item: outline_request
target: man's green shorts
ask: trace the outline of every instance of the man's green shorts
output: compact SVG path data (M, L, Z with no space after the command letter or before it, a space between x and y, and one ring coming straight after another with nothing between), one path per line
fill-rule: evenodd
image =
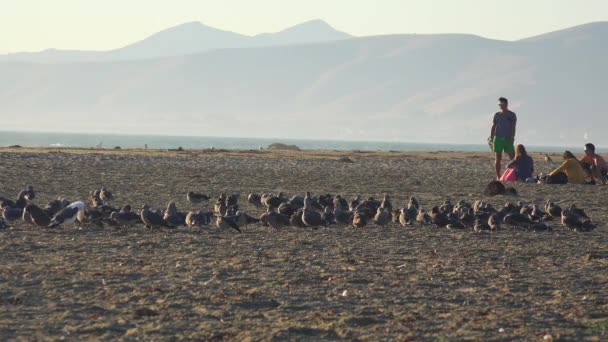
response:
M496 153L503 153L501 152L509 153L513 153L515 152L513 140L509 138L495 137L494 136L493 143L493 151Z

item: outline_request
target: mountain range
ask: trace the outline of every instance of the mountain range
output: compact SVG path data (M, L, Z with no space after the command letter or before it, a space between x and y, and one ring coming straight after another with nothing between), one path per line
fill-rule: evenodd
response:
M353 37L335 30L322 21L312 21L278 33L249 37L209 28L198 23L189 23L164 31L124 48L105 52L84 52L46 51L36 54L13 54L0 57L0 118L5 129L262 137L473 143L485 143L499 96L508 97L518 117L518 142L537 145L581 145L589 139L599 145L608 145L604 130L608 123L603 103L608 67L605 61L608 51L608 22L597 22L517 41L499 41L472 35L456 34L417 35L413 34Z

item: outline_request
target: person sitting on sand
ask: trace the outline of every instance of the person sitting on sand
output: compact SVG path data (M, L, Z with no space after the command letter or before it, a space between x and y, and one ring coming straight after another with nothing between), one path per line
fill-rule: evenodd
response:
M534 162L532 158L528 155L525 148L523 144L518 144L516 148L515 158L508 163L507 169L514 169L518 180L528 182L533 182Z
M562 165L550 173L546 181L547 183L556 184L572 183L573 184L585 184L585 173L581 164L575 156L569 151L565 151L563 155L563 159L564 161Z
M579 160L583 168L586 172L588 177L596 184L606 184L608 177L608 165L603 157L595 153L595 146L591 143L586 144L584 149L585 155Z

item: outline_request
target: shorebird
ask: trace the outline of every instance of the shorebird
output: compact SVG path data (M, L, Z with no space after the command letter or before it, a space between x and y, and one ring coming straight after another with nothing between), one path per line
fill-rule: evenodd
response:
M142 208L140 215L142 221L146 227L151 229L154 228L166 227L168 226L163 217L162 213L155 211L151 211L149 206L145 204Z
M352 212L348 211L345 210L342 206L338 205L334 207L334 215L336 223L340 225L349 225L353 222Z
M202 210L197 212L190 211L187 215L185 219L185 223L189 228L207 226L210 224L213 217L213 213L209 212L203 212Z
M59 226L66 226L72 224L76 221L79 211L84 210L84 203L81 201L77 201L67 206L57 213L52 219L48 227L53 228Z
M374 221L376 225L381 226L386 226L391 220L391 216L390 212L386 211L384 207L379 207L377 210L376 214L374 217Z
M440 211L439 207L436 206L431 209L431 213L430 214L432 223L442 228L446 227L450 222L446 214L441 211Z
M387 213L391 213L392 211L392 204L390 198L389 194L385 195L382 202L381 203L380 207L384 209Z
M552 158L547 154L546 153L544 158L545 162L549 163L552 162Z
M359 212L355 212L353 218L352 225L357 228L361 228L367 225L367 221L366 217Z
M419 224L424 225L428 225L432 223L430 215L428 215L424 209L420 209L416 217L416 220Z
M192 191L189 191L186 195L187 201L192 204L199 204L203 202L207 202L210 198L207 195L203 194L196 193Z
M412 196L409 201L407 207L413 207L417 210L418 210L420 206L417 198Z
M264 206L263 205L261 201L261 196L257 194L253 193L250 193L248 196L248 203L256 207L256 208L260 208Z
M320 213L316 211L311 209L310 207L306 206L306 201L305 203L304 210L302 216L302 221L306 226L310 227L314 227L325 226L326 224L323 219Z
M332 225L336 223L334 211L332 206L327 206L321 216L322 216L322 220L328 225Z
M305 209L301 208L300 208L290 217L283 215L286 218L288 218L288 221L292 226L300 228L304 228L308 227L304 223L302 219L303 214Z
M491 230L498 230L502 221L502 216L498 213L494 213L496 214L492 214L488 219L488 226L489 226Z
M23 213L24 217L27 215L31 224L41 227L47 227L51 221L50 217L44 210L33 204L28 204L24 209Z
M242 232L238 225L236 221L238 219L234 216L223 216L219 215L216 219L216 224L217 228L222 229L226 229L230 228L242 233Z
M238 226L247 228L248 225L251 224L260 222L260 219L251 216L243 212L238 211L237 213L236 211L237 222Z
M551 201L547 201L547 203L545 207L545 211L549 213L552 217L557 218L561 217L562 213L562 208L557 205L553 202Z
M141 216L136 213L129 210L131 209L127 207L128 211L122 210L118 212L112 212L110 215L110 219L117 224L124 227L134 225L141 221Z
M113 197L112 193L109 191L104 187L103 186L100 190L99 197L103 200L101 201L108 202L113 201L114 198Z

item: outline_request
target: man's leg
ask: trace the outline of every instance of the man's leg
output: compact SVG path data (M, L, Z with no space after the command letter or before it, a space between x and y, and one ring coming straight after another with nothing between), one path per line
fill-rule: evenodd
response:
M510 152L508 153L509 159L509 160L513 160L515 158L515 154L514 152Z
M502 153L500 152L496 152L495 155L495 170L497 178L498 179L500 178L501 174L501 167Z

